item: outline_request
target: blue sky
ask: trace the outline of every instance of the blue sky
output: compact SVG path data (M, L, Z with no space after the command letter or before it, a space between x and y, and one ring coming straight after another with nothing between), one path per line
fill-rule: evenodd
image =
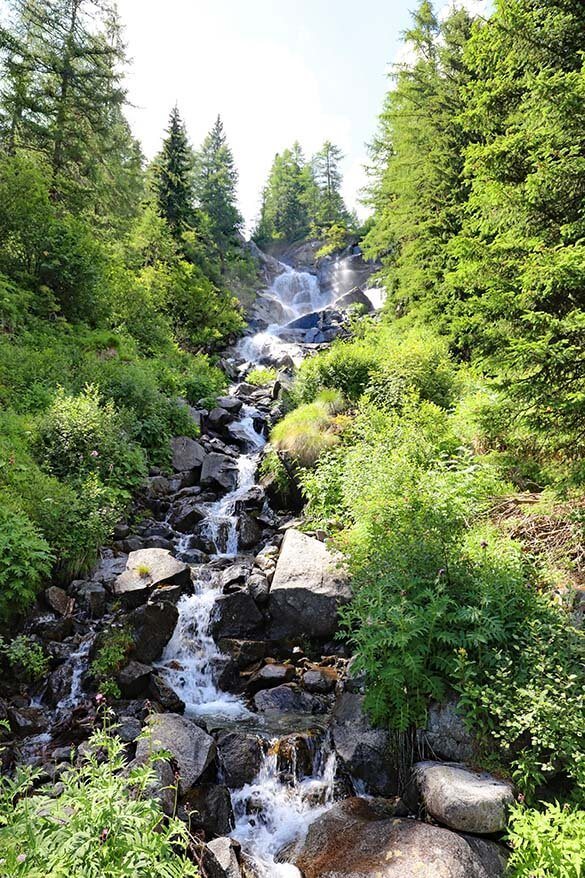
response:
M163 0L117 0L133 65L128 78L131 124L149 158L158 150L170 108L177 101L194 145L198 145L219 111L223 118L240 174L240 206L249 225L258 211L260 191L275 153L298 139L310 155L324 139L339 143L345 155L345 197L351 207L357 206L358 192L364 181L365 143L371 139L387 84L386 72L399 51L401 34L408 25L410 11L418 0ZM464 0L480 7L488 0Z

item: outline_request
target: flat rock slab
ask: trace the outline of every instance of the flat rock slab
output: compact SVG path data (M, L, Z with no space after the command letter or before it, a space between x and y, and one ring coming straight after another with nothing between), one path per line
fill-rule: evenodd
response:
M301 871L305 878L402 878L498 878L504 874L505 854L497 844L481 839L469 840L449 830L414 820L396 818L383 800L368 801L360 798L351 798L340 802L312 823L304 841L292 856L292 861Z
M511 784L486 773L475 772L459 764L431 762L419 762L414 766L413 775L422 800L428 813L439 822L453 829L479 834L491 834L503 831L506 827L508 807L515 802Z
M128 605L137 606L146 601L155 586L166 584L189 585L191 581L190 576L190 569L188 565L174 558L168 550L157 548L134 551L129 554L126 566L126 570L117 577L113 585L113 594L121 596Z
M339 607L351 600L351 591L346 573L340 565L340 558L328 550L325 544L291 527L285 534L269 596L268 608L271 619L270 636L274 640L304 637L319 639L330 639L337 629L337 616Z
M150 753L162 750L168 750L177 764L179 773L179 791L183 796L192 788L217 755L215 741L193 722L177 714L167 714L155 714L150 717L147 724L150 734L147 738L141 738L138 743L136 758L139 762L144 762Z

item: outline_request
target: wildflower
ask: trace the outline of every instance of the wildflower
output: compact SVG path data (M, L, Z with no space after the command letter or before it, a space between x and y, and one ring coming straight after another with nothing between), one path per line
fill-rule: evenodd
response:
M109 833L110 830L107 828L103 828L100 834L100 844L104 844L108 837Z
M23 863L25 862L27 857L26 854L22 853L16 857L18 863Z
M95 449L90 452L90 456L96 458L99 456L99 452Z
M95 701L98 706L99 706L103 705L106 701L106 700L105 696L101 693L97 693L95 697Z

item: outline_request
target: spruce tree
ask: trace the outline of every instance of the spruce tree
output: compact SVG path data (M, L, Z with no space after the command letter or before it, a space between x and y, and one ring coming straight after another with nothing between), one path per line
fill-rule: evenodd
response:
M175 239L180 240L184 232L194 223L193 153L188 141L186 131L176 105L171 112L166 136L161 152L155 161L153 168L154 185L160 216L166 220Z
M341 194L342 176L340 166L343 156L340 148L327 140L315 155L312 161L313 173L318 192L313 218L317 233L325 230L335 224L343 224L348 222L349 215Z
M236 191L238 176L232 152L227 142L221 118L218 114L215 124L203 142L202 146L196 157L195 192L201 209L208 217L210 234L218 251L223 269L229 248L236 240L237 233L242 223L242 218L236 205Z
M258 226L255 232L255 239L261 244L266 244L272 240L290 243L304 238L308 235L310 226L310 206L314 201L315 186L310 165L306 163L300 144L296 142L291 149L287 149L275 157L263 195L262 208Z

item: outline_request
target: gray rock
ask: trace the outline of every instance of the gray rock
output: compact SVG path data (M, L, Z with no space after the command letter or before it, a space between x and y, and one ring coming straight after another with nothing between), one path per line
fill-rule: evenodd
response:
M238 398L234 396L222 396L217 399L217 406L224 409L234 415L238 414L242 407L242 401Z
M304 688L309 692L325 694L334 691L337 680L337 672L332 668L320 668L306 671L303 675L302 679Z
M351 798L338 803L311 824L305 839L291 856L292 861L306 878L395 878L486 878L498 878L504 874L505 855L495 843L483 841L483 845L473 845L466 839L446 829L410 819L402 819L394 816L387 803L356 798Z
M259 632L262 626L263 618L252 598L248 594L241 592L220 596L216 601L212 614L210 630L215 640L227 638L253 639Z
M346 574L339 566L339 559L328 550L323 543L292 528L286 532L269 596L268 608L271 619L270 636L274 639L280 639L305 637L320 639L330 639L336 632L338 608L350 600L351 592Z
M442 704L432 703L429 709L426 729L422 731L421 738L430 749L434 757L447 761L464 762L472 759L474 754L474 740L457 709L457 699L451 699Z
M8 717L12 731L17 735L24 736L32 735L47 729L49 722L45 713L41 708L33 707L8 708Z
M246 585L249 592L252 597L259 606L264 606L267 604L270 590L270 585L268 579L264 574L255 571L247 580Z
M432 762L418 762L413 768L413 776L426 810L437 821L455 830L478 834L493 834L503 831L506 827L508 807L514 803L513 787L507 782L500 780L489 774L476 772L458 764Z
M161 657L164 648L172 637L179 616L177 608L172 602L157 602L141 606L128 615L127 620L133 631L133 658L148 665Z
M200 443L188 437L176 437L171 440L172 462L173 469L177 472L182 472L195 469L201 470L206 454Z
M187 588L191 586L191 574L188 565L174 558L169 551L162 549L144 549L139 551L131 552L128 557L126 570L118 576L114 583L113 590L115 595L120 596L127 606L138 606L146 601L155 586L165 584L178 584L183 585Z
M134 698L141 694L147 689L152 671L152 667L136 661L132 660L118 673L118 683L123 697L128 698Z
M177 714L152 714L146 724L151 734L148 738L140 739L138 743L136 757L139 762L143 762L151 752L163 749L169 751L177 764L179 773L179 789L182 796L190 790L213 761L216 755L215 741L193 722Z
M296 675L293 667L287 665L273 664L267 664L256 673L249 682L248 687L251 692L257 692L263 689L269 689L292 681Z
M185 810L189 815L190 832L204 830L206 837L223 836L228 834L234 829L234 818L229 790L226 786L213 784L200 784L188 792L183 804Z
M93 569L89 578L92 582L97 582L107 587L111 587L119 575L125 571L128 558L126 554L114 555L111 550L103 550L101 559Z
M115 728L115 733L124 743L130 743L136 740L140 734L142 729L142 725L140 721L137 717L129 716L121 716L119 719Z
M221 652L229 656L239 669L243 669L260 661L266 656L266 643L263 641L256 641L227 638L222 638L218 644Z
M232 414L228 411L220 407L216 407L211 410L207 418L207 423L209 428L214 431L221 431L233 418Z
M201 484L204 486L218 487L224 490L232 490L236 487L238 478L238 471L237 467L232 459L226 455L216 452L212 452L206 456L203 464L201 476Z
M218 739L219 756L225 782L230 789L238 789L253 782L260 769L264 754L263 743L259 737L249 733L234 731L230 731L221 733Z
M157 702L166 711L179 714L183 713L185 709L185 704L172 688L159 676L155 674L150 678L149 693L152 700Z
M314 696L288 685L280 685L270 689L265 689L258 692L254 697L254 703L258 711L263 712L267 711L290 712L320 712L319 705Z
M72 612L75 602L70 598L65 590L56 586L51 586L45 590L44 596L48 606L58 614L63 616L68 615Z
M399 781L397 768L392 757L389 731L379 728L373 728L363 709L363 696L356 693L344 692L337 700L332 717L331 729L334 746L339 758L351 777L363 783L367 792L373 795L390 797L399 794Z
M239 546L243 549L250 549L257 545L261 538L262 534L262 529L254 517L245 512L240 515L238 524Z
M207 844L208 849L212 852L222 870L223 874L222 878L242 878L242 871L240 867L238 858L239 850L239 844L233 839L225 837L220 837L212 841Z
M65 662L49 675L47 683L47 696L51 704L55 706L63 699L69 695L72 681L73 667L71 663Z
M337 310L347 310L352 306L358 305L362 307L367 314L373 310L373 306L371 301L360 287L356 287L338 298L337 298L333 304L333 308Z
M178 504L173 506L170 511L168 521L174 530L183 533L192 533L197 525L206 518L206 512L195 498L184 498Z
M106 592L104 587L100 583L81 581L77 581L71 585L70 589L71 593L75 595L78 602L81 607L87 610L92 618L98 618L102 616L105 611L106 601Z

